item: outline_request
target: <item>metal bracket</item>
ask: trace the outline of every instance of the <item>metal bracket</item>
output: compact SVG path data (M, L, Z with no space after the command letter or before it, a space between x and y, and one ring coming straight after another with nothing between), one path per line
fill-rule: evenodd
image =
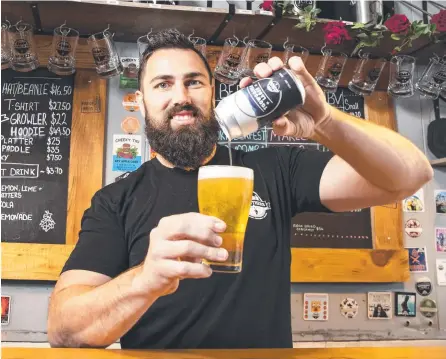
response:
M31 3L30 5L34 21L35 29L38 33L42 33L42 25L39 12L38 5L37 3Z
M426 13L428 9L427 6L427 1L422 1L422 9L426 12L423 12L423 22L424 24L428 24L429 23L429 19L427 14Z
M229 12L225 17L222 22L215 31L212 36L208 39L208 43L213 45L221 33L235 14L235 4L229 4Z
M282 18L282 8L276 5L275 6L275 17L256 38L259 39L263 39L270 31Z

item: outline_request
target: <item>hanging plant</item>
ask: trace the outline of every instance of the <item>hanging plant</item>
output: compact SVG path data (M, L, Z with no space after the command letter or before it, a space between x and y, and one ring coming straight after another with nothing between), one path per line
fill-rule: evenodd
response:
M297 14L299 23L294 26L297 28L305 28L307 32L311 31L314 27L318 21L317 16L321 11L321 9L314 7L311 4L303 9L300 9L294 6L294 10Z
M356 23L350 28L357 33L353 36L359 40L356 46L352 53L353 56L361 49L365 47L376 47L380 45L380 41L384 38L384 33L388 31L387 27L382 24L382 16L380 16L376 24L372 21L367 23Z

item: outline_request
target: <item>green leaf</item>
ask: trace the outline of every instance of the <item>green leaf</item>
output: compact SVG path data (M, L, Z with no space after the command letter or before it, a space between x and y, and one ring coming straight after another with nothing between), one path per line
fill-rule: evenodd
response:
M394 40L398 41L402 39L396 34L391 34L391 38Z
M377 37L379 35L378 32L375 31L371 33L372 36Z
M361 39L368 39L369 36L368 35L364 33L361 33L355 36L358 38Z
M295 25L295 27L301 29L306 27L306 24L304 23L299 23Z
M314 13L315 15L319 15L317 14L321 13L322 10L318 8L315 8Z
M394 48L395 51L400 52L401 51L401 47L398 46Z
M365 24L361 23L356 23L350 28L353 29L361 29L365 27Z
M435 32L436 28L436 24L435 23L431 23L430 26L431 32Z

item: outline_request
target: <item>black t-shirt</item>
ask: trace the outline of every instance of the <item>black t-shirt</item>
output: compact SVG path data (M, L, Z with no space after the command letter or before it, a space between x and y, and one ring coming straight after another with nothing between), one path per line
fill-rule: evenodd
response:
M254 190L252 206L245 236L242 272L237 274L213 273L209 279L182 279L176 292L158 299L141 318L121 339L121 348L287 348L292 347L290 300L290 266L291 260L290 241L291 219L297 213L309 211L324 212L329 211L320 203L319 185L322 172L332 153L305 150L295 147L274 147L251 152L232 151L234 165L248 167L254 169ZM149 246L149 233L164 216L198 211L197 190L197 171L187 171L164 167L156 158L145 163L128 177L99 190L92 199L91 207L84 214L78 242L62 271L77 269L101 273L113 278L126 270L143 262ZM227 147L219 146L209 165L229 165L229 156Z

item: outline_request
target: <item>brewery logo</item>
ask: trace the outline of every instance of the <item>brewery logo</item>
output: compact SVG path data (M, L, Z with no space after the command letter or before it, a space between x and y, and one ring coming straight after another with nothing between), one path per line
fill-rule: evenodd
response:
M65 40L60 40L56 45L56 50L58 54L62 57L65 57L69 54L71 50L71 46L69 42Z
M110 54L108 50L108 49L101 47L95 47L94 49L93 47L92 54L94 59L97 65L104 65L108 63L110 58Z
M446 81L446 71L439 71L433 75L433 78L436 84L440 85L444 82Z
M369 80L369 81L374 82L379 78L381 70L380 68L375 68L371 70L370 70L368 74Z
M255 60L258 65L258 63L267 62L269 58L269 53L262 53L264 54L259 54L256 58L256 60Z
M276 93L279 93L280 91L280 86L278 82L273 80L270 80L267 85L267 87L268 91Z
M340 302L340 310L342 315L346 318L350 319L354 318L357 314L358 312L359 306L356 300L352 298L346 298Z
M418 294L422 296L428 296L432 291L432 284L429 278L427 277L423 277L418 279L415 285L415 288Z
M16 52L22 55L26 54L29 51L30 47L30 46L27 40L23 39L18 39L16 40L15 40L13 45Z
M420 311L423 316L429 318L431 318L435 316L437 312L437 305L435 301L431 299L427 298L426 298L421 301L420 306Z
M296 0L298 1L294 1L291 3L295 6L294 7L300 10L304 10L305 8L309 6L313 6L313 0Z
M405 230L406 234L413 238L419 238L422 233L422 229L421 225L419 221L415 219L410 219L406 221L405 226Z
M250 217L254 219L262 219L266 217L267 215L267 211L271 209L270 202L267 202L261 199L261 197L255 192L253 192L252 199L251 207L250 208L249 217Z
M331 74L332 78L337 79L339 78L341 73L342 73L343 67L344 66L340 63L334 63L329 69L329 73Z
M232 68L236 68L240 63L241 58L240 55L234 54L230 54L227 59L226 62L227 66L228 66Z
M396 75L396 80L402 83L406 83L410 80L411 76L411 73L408 71L398 71Z

